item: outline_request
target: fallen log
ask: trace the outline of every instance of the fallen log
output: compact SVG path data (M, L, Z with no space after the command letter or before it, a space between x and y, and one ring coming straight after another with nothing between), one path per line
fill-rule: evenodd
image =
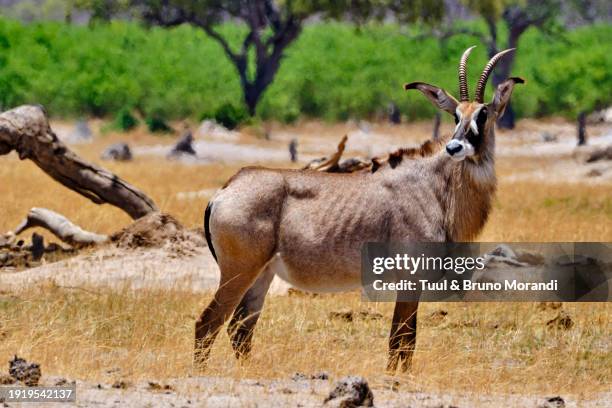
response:
M4 238L7 242L11 241L18 235L29 228L40 227L48 230L64 242L76 248L99 244L108 241L108 236L87 231L76 225L62 215L48 209L42 208L32 208L28 213L26 217L15 230L6 234Z
M109 203L128 213L134 220L157 210L155 203L146 195L114 174L96 165L83 160L58 139L50 127L44 109L40 106L25 105L0 114L0 155L8 154L14 149L21 160L30 159L40 168L51 177L65 186L98 204Z

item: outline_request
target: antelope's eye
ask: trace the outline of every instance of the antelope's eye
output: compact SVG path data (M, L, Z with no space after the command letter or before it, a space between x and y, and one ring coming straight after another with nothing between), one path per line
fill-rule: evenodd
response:
M454 116L455 124L458 124L459 122L459 117L455 112Z

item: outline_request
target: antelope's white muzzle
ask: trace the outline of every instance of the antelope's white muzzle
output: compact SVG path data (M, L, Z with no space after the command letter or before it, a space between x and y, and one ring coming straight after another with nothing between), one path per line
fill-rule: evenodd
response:
M446 150L449 155L452 159L456 161L460 161L466 158L466 157L474 155L474 148L469 142L462 140L453 139L446 144Z

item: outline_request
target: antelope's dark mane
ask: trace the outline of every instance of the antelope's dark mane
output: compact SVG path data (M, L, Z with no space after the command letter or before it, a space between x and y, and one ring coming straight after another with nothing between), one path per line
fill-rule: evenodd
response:
M440 151L446 142L442 137L436 140L430 139L422 143L420 146L408 148L401 148L383 157L374 157L372 160L371 172L373 173L383 167L388 165L393 169L397 167L404 159L411 160L422 158L429 157Z

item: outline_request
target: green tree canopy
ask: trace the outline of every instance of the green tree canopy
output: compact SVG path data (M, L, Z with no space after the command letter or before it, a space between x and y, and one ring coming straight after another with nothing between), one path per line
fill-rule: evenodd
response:
M371 1L333 0L198 0L77 0L80 7L92 9L99 18L107 19L109 13L137 16L149 24L168 27L183 24L190 24L200 28L210 37L219 43L237 71L248 111L252 116L264 92L274 79L286 49L300 35L304 22L309 18L332 19L346 19L361 23L374 19L379 20L393 18L402 23L420 21L429 24L440 20L444 12L444 0L375 0ZM238 21L246 27L244 36L238 44L225 37L218 29L219 24L229 20ZM95 12L101 10L108 13Z

